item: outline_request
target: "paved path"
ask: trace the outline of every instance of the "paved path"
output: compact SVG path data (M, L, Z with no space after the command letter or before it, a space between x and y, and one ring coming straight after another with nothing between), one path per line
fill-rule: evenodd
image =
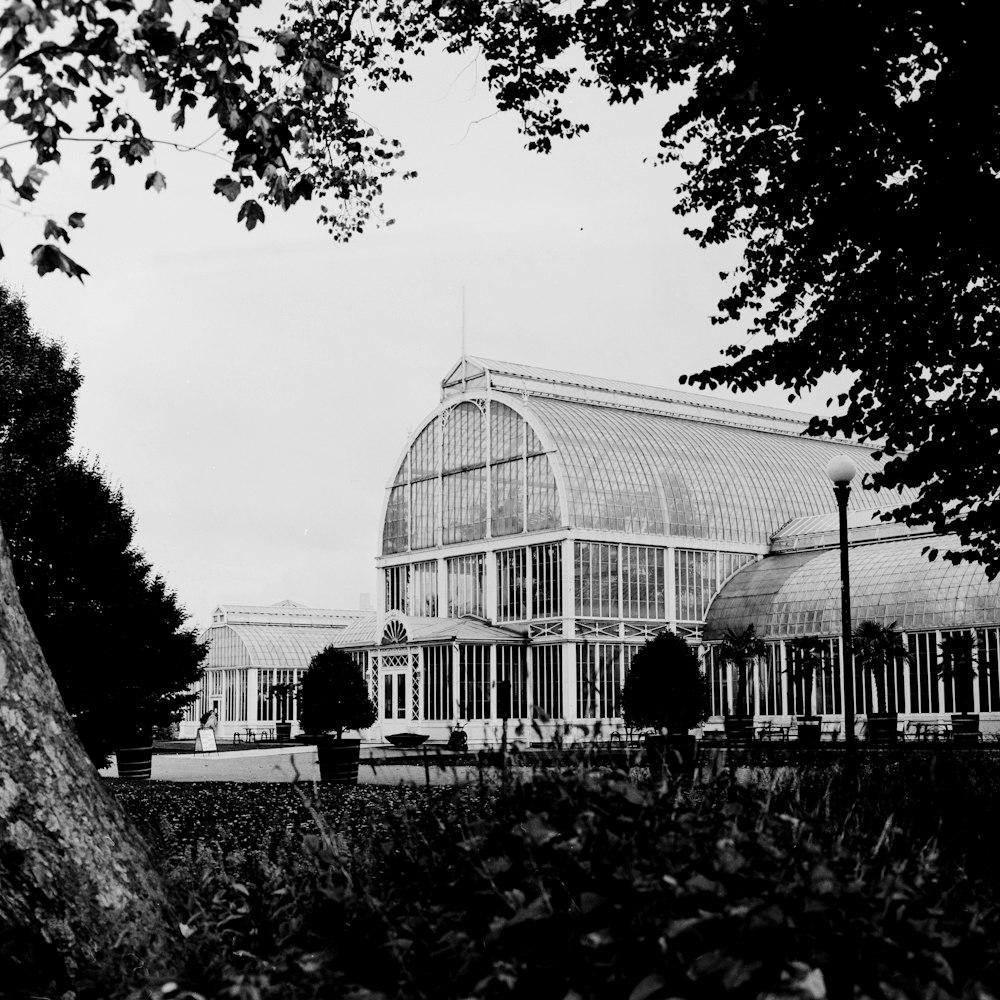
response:
M296 780L314 781L320 779L315 747L305 746L292 749L270 749L200 754L153 754L151 780L176 781L258 781L289 782ZM385 763L378 751L362 750L362 760L359 769L359 783L396 785L402 783L424 784L428 778L421 761L413 764ZM432 763L429 769L431 783L437 785L475 782L479 780L478 768L471 766L452 767L443 770ZM117 766L113 764L100 772L103 777L117 777Z

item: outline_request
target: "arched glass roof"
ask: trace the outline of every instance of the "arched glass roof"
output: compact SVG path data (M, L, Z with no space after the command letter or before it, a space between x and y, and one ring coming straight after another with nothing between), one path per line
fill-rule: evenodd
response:
M245 667L270 668L306 668L316 653L335 642L342 629L330 627L236 624L212 626L201 635L202 640L210 643L206 668Z
M675 535L718 541L767 544L772 534L791 518L828 511L836 505L825 467L834 454L850 452L862 474L877 469L868 448L665 414L535 396L527 407L535 424L547 431L563 469L571 527ZM901 497L895 493L875 493L857 488L851 490L851 508L897 505Z
M951 629L995 624L1000 616L1000 580L989 581L980 565L965 563L955 565L940 558L931 563L921 551L928 545L928 538L909 538L850 548L851 615L853 624L870 618L887 624L896 621L902 630ZM703 637L717 640L729 627L739 632L752 623L763 637L778 638L807 634L838 636L841 632L840 555L837 548L770 556L739 571L722 589L709 609ZM936 548L959 548L958 538L945 536L935 540Z

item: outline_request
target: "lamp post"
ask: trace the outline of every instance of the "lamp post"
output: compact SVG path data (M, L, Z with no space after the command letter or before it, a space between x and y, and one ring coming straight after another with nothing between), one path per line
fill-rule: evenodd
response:
M855 694L853 663L847 520L847 504L850 493L850 484L857 472L854 462L848 456L838 455L831 460L826 469L827 474L833 483L839 512L841 575L841 603L844 691L844 717L846 749L853 752L855 746L854 718L855 714L854 698Z

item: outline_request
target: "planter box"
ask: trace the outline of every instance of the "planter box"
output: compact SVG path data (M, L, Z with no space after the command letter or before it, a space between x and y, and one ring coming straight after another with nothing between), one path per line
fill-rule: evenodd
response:
M884 745L895 744L898 739L898 715L894 713L872 713L867 716L867 742L876 745Z
M360 753L360 739L338 739L332 736L313 737L317 747L320 773L320 781L341 784L357 784Z
M275 726L276 737L278 742L288 742L291 738L291 732L292 722L277 722Z
M822 728L822 718L818 716L797 716L796 739L801 744L817 746L821 742Z
M386 735L385 739L395 747L405 749L418 747L428 739L428 734L404 733Z
M962 745L978 744L980 740L980 718L978 714L962 713L960 714L952 714L951 718L952 728L952 740L955 744Z
M727 743L737 745L747 745L752 742L754 733L754 723L752 717L736 716L726 716L724 721Z
M146 746L118 748L115 752L118 774L120 778L132 780L149 780L151 776L151 763L153 748L151 744Z

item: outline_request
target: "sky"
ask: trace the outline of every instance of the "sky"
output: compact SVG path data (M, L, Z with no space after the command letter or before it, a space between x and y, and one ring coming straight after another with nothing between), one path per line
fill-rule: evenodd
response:
M712 327L708 319L724 288L718 274L738 260L738 247L704 251L682 233L684 222L672 212L679 170L653 164L668 103L661 97L630 108L609 108L595 91L573 94L566 106L592 124L590 133L543 156L525 151L515 117L497 114L474 61L435 54L414 64L414 83L358 103L359 114L407 148L402 168L419 172L415 180L390 184L385 201L395 224L338 245L317 223L308 202L285 214L270 208L266 224L249 233L236 222L236 207L210 191L227 164L212 155L158 149L151 166L121 170L114 190L92 194L82 150L47 180L36 216L86 210L87 222L67 251L92 273L83 284L55 273L39 279L27 263L40 223L10 205L0 206L1 280L25 298L37 330L63 342L82 368L75 447L99 462L135 513L138 544L199 627L224 603L270 604L287 598L314 607L357 609L366 593L374 600L382 500L410 434L440 401L440 382L463 351L469 354L676 388L679 376L714 363L740 329ZM154 168L166 174L168 188L159 194L142 190L145 173ZM784 393L772 388L752 398L771 405L787 405Z

